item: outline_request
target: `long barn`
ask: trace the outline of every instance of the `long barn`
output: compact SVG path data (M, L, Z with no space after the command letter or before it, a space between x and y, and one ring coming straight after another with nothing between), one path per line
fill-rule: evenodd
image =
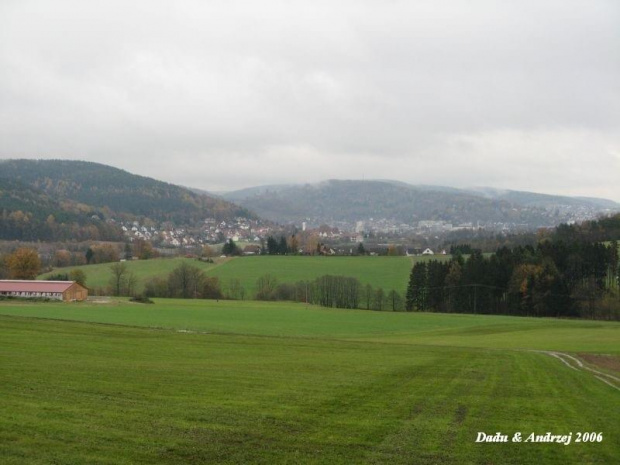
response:
M74 281L49 281L5 280L0 280L0 296L4 296L22 298L47 298L56 300L71 301L82 301L87 299L88 295L88 289Z

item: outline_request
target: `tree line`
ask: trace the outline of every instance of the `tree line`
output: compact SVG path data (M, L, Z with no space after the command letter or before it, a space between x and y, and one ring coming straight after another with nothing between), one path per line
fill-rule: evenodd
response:
M278 255L297 254L299 247L299 242L294 234L290 236L288 241L284 236L280 236L278 240L272 236L267 237L267 249L266 251L268 255Z
M198 298L209 299L219 299L224 297L218 277L212 277L208 276L199 268L184 262L175 268L165 277L155 277L146 282L143 293L147 297L161 297L194 299ZM112 265L112 267L125 264L123 263Z
M362 309L384 311L401 311L405 309L403 297L394 289L387 293L381 288L374 288L369 284L364 285L356 278L343 276L325 275L318 277L313 280L299 281L292 283L279 283L275 276L267 274L258 278L256 285L257 289L255 297L258 300L277 300L303 302L326 307L349 309Z
M222 284L217 277L207 276L200 268L183 262L166 277L155 277L146 282L143 293L145 298L157 297L222 299L241 300L248 298L269 301L288 301L301 302L328 307L348 309L360 309L394 311L401 311L405 310L403 298L395 289L387 293L381 288L374 288L369 284L363 286L358 279L352 277L325 275L312 280L289 283L280 283L276 277L270 274L266 274L257 278L255 295L249 294L238 278L233 278ZM111 276L107 292L116 295L132 296L136 294L135 277L129 270L125 263L114 263L110 268Z
M416 263L411 270L406 296L406 310L411 311L425 311L500 314L532 316L577 317L608 319L620 319L620 297L618 291L619 266L618 261L618 244L615 240L608 244L578 240L567 241L555 238L540 243L536 246L502 247L493 255L486 257L478 250L474 250L466 261L459 253L449 262L430 261Z

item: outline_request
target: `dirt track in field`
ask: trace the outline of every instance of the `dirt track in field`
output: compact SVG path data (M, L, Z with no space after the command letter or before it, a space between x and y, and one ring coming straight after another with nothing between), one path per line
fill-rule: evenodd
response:
M596 378L614 388L620 391L620 377L597 370L585 364L578 357L564 353L553 351L534 351L537 352L541 352L558 359L564 363L568 367L577 371L587 371L592 373ZM606 356L589 354L589 360L583 357L588 364L593 363L599 364L594 361L602 357L608 357ZM601 365L599 365L603 368L608 368ZM617 359L613 358L617 362Z

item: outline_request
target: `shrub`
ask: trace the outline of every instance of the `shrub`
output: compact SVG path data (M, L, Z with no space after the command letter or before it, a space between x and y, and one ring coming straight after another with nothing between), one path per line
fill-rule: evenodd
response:
M138 295L130 298L129 300L132 302L147 304L154 304L154 302L147 296L143 294L142 295Z

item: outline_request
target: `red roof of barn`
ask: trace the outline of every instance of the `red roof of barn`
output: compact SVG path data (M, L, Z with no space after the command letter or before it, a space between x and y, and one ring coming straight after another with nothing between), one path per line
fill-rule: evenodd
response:
M71 287L75 283L72 281L56 281L12 280L0 280L0 292L43 292L62 293Z

